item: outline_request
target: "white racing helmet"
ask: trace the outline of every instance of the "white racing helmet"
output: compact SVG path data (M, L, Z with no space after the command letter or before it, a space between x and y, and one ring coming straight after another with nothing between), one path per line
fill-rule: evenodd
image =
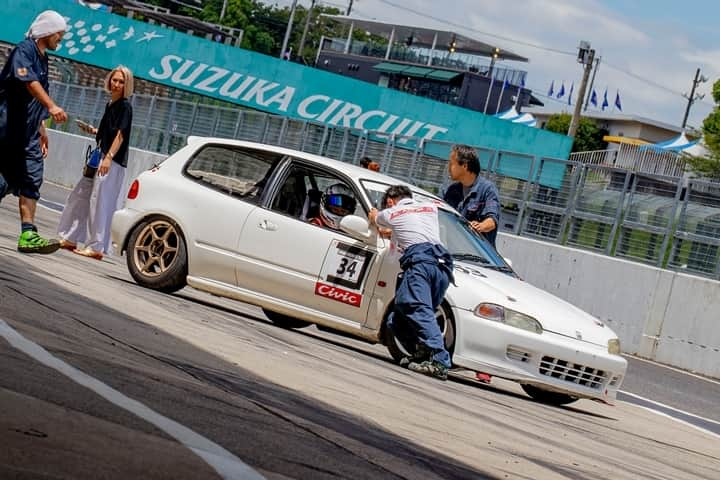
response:
M340 220L345 216L354 213L356 206L356 201L352 190L341 182L327 187L321 198L320 205L320 216L327 226L334 229L339 229Z

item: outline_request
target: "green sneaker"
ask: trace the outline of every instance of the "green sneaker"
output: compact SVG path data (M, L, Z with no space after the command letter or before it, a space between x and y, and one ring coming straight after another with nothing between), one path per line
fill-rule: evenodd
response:
M436 378L440 380L447 380L448 368L442 364L435 361L427 360L420 363L413 362L408 365L408 369L415 372L430 376Z
M36 232L32 230L23 231L18 240L18 251L24 253L32 253L49 254L54 252L60 248L60 244L59 241L54 239L48 240L42 237Z

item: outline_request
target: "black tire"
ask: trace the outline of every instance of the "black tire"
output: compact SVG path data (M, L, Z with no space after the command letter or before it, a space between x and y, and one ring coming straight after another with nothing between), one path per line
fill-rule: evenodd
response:
M445 341L445 349L449 352L451 357L454 349L456 338L456 330L454 322L447 304L442 303L436 312L436 317ZM390 354L395 362L399 363L400 360L415 353L407 350L394 335L390 328L384 327L384 336L383 340Z
M566 405L574 402L578 400L578 398L566 394L545 390L536 386L523 384L522 387L525 392L536 401L546 404L556 406Z
M163 217L156 217L145 220L136 226L131 233L127 244L126 259L129 272L135 281L141 286L167 293L171 293L181 289L186 285L187 269L187 251L185 241L176 223Z
M291 329L297 329L306 327L312 324L303 320L298 319L276 312L265 309L262 309L264 313L273 324L282 328Z

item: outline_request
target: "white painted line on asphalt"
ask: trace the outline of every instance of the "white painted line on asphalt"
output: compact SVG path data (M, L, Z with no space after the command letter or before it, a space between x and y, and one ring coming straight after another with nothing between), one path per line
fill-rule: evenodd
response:
M720 385L720 381L715 380L710 378L699 375L677 368L650 360L631 355L625 355L626 357L642 362L650 364L680 373L686 375L711 383Z
M685 421L674 417L670 415L651 408L640 405L625 402L632 406L646 410L655 414L661 416L665 417L687 426L695 429L701 432L714 437L720 439L720 435L711 431Z
M713 420L684 411L676 408L641 396L625 391L620 390L619 392L625 395L632 397L668 410L674 411L686 416L696 418L705 422L712 423L720 426L720 421Z
M120 392L53 356L39 345L22 336L0 318L0 336L4 337L12 346L39 362L58 371L77 383L89 389L114 404L130 412L154 425L190 449L218 472L223 479L255 480L265 479L261 475L224 448L184 426L152 410L143 404L126 396Z
M61 213L62 209L59 212L57 209L48 207L48 206L41 204L43 203L38 202L36 206L45 210L59 214ZM63 206L62 206L63 208L65 207Z

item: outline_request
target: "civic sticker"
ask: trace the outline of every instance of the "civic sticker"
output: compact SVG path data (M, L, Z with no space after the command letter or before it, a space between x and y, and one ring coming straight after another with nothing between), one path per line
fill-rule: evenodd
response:
M319 281L325 283L335 285L358 292L361 292L365 278L375 252L373 252L359 247L334 240L330 246L321 270Z
M362 300L362 296L360 293L349 291L333 285L326 284L322 282L316 282L315 294L326 298L357 307L360 307Z

